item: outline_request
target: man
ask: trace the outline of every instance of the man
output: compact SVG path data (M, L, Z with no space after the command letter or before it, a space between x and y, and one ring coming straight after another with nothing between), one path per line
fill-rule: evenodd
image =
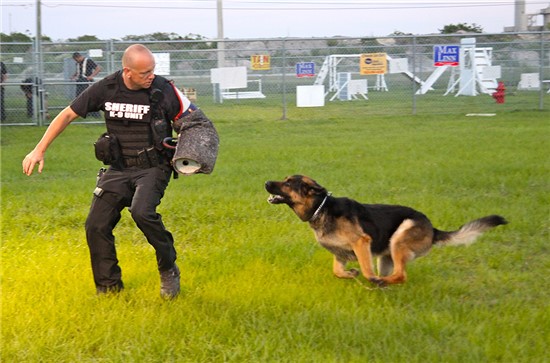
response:
M29 77L24 80L23 81L24 84L20 85L20 87L24 94L26 99L27 117L32 118L34 113L33 91L34 85L33 87L34 80L33 82L33 78Z
M99 179L86 224L86 235L91 257L93 275L98 293L117 292L124 288L116 254L115 241L112 231L120 219L122 208L128 207L134 220L156 252L157 263L161 281L161 297L172 298L178 295L180 288L180 271L175 263L176 255L172 234L165 229L160 215L156 211L173 172L170 166L170 155L167 149L162 149L163 139L172 135L172 125L169 121L178 120L174 125L176 129L188 120L199 118L206 119L201 110L197 108L168 80L154 74L155 61L151 50L140 44L127 47L122 58L123 69L91 85L53 120L38 144L23 160L23 172L30 176L38 163L38 173L43 172L45 151L58 135L77 117L85 117L88 112L104 110L108 135L99 139L96 145L96 155L112 165Z
M90 58L82 56L79 52L73 53L73 58L76 63L76 70L71 79L78 83L76 83L76 98L94 81L94 77L100 72L102 68ZM101 117L100 112L93 112L88 116L97 118Z
M76 70L71 79L78 82L76 86L76 96L80 95L85 89L90 85L85 83L90 83L94 81L94 77L101 71L101 67L97 64L91 59L87 57L82 56L79 52L75 52L72 56L76 63Z
M4 90L4 86L0 86L0 121L5 121L6 117L5 109ZM2 83L6 82L8 77L7 73L7 69L4 63L5 62L0 62L0 83Z

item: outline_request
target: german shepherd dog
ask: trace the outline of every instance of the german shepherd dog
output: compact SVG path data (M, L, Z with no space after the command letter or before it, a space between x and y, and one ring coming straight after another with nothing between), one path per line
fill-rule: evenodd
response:
M433 245L455 245L470 244L487 229L508 223L505 219L498 215L492 215L471 221L455 231L442 231L433 227L429 219L422 213L409 207L397 205L363 204L348 198L335 198L323 187L307 176L295 175L286 178L282 181L266 181L265 188L270 195L268 202L272 204L287 204L303 222L308 222L313 230L317 241L334 255L333 274L340 278L355 278L360 272L354 269L345 270L348 261L358 261L363 276L371 282L380 286L405 282L406 278L405 266L409 261L427 254ZM378 276L374 273L373 256L378 258Z

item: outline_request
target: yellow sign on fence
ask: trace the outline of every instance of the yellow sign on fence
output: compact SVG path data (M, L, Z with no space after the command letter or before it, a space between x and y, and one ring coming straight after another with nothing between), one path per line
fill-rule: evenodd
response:
M383 74L387 73L387 57L386 53L369 53L365 54L360 54L360 75L366 75Z
M270 68L270 56L268 55L252 55L251 58L251 69L254 70L269 70Z

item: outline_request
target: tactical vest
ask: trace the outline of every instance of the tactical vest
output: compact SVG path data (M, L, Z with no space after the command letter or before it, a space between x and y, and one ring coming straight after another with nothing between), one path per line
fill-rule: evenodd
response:
M154 146L160 151L159 143L154 134L152 128L152 118L155 113L154 104L151 100L151 94L150 90L159 89L164 92L168 92L169 81L162 77L156 76L149 90L129 91L121 88L119 82L123 82L121 76L117 77L122 72L118 72L105 79L107 89L104 106L107 131L115 135L118 138L120 145L123 158L133 158L137 157L139 152L147 148ZM169 122L166 121L166 128L164 137L171 136L172 132ZM161 111L159 116L160 105L157 105L156 117L164 117Z

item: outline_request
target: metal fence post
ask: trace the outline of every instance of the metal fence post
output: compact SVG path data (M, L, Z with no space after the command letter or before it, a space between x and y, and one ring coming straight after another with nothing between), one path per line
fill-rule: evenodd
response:
M545 89L543 79L544 81L544 62L546 58L545 59L544 46L544 41L543 34L541 31L540 36L540 46L539 67L540 91L539 94L539 110L543 110L544 104L544 99Z
M283 39L282 42L282 96L282 110L283 114L282 115L281 120L286 120L287 118L286 113L287 115L286 93L286 45L285 43L286 39Z
M417 73L416 64L416 36L413 36L412 41L413 41L412 46L412 65L413 73L415 74ZM415 115L417 110L416 107L416 83L413 78L412 81L412 114Z
M114 44L112 39L107 41L106 48L108 50L107 55L107 60L106 65L107 63L107 74L109 74L113 73L116 68L115 69Z

